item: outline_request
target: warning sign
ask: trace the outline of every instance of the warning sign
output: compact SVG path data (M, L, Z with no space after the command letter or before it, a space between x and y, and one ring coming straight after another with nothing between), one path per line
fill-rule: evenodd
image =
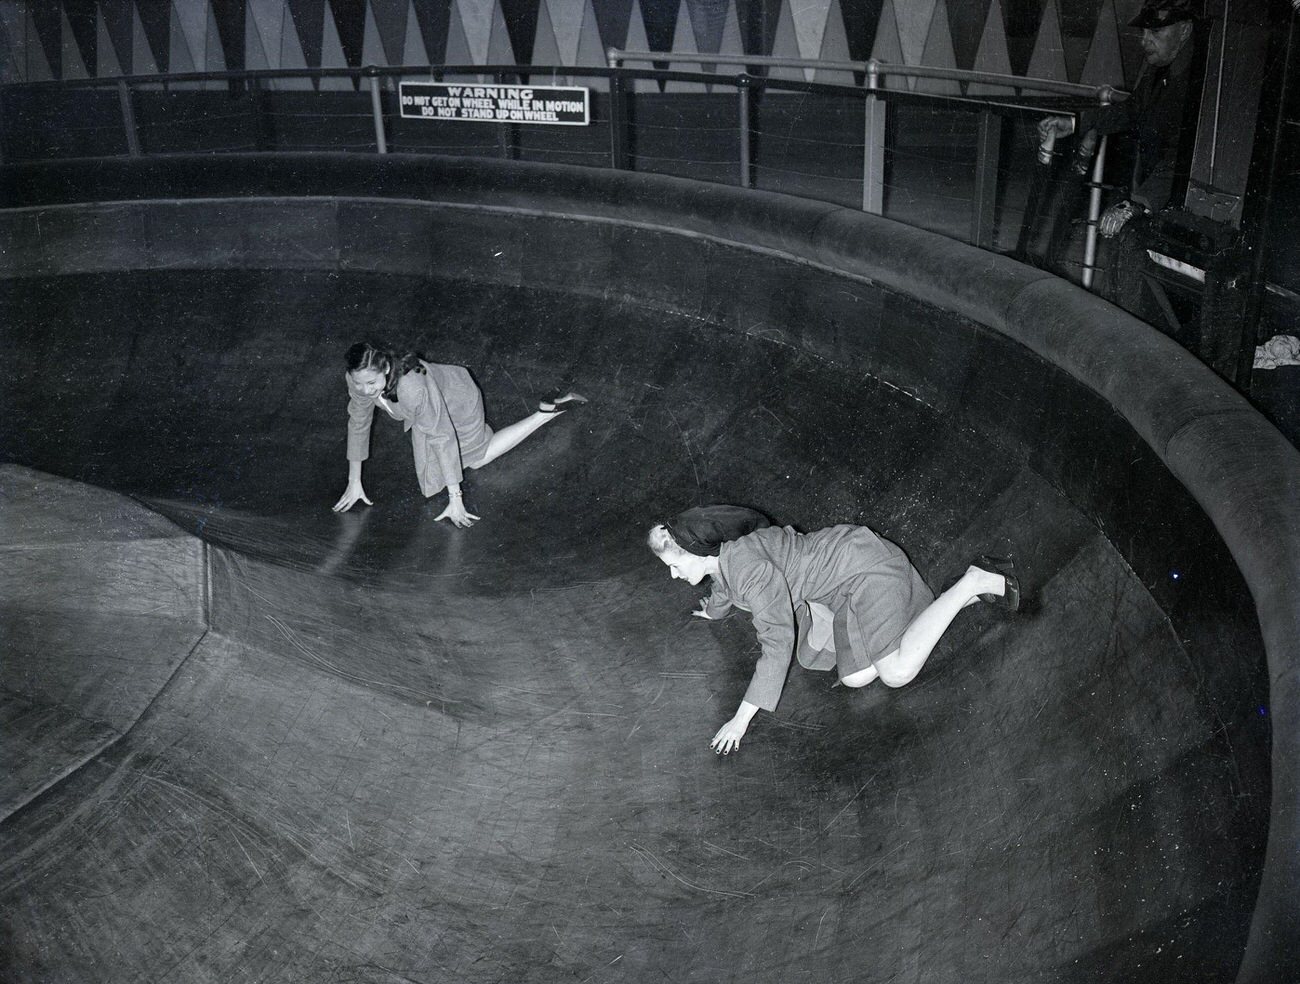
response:
M488 85L400 82L399 89L401 118L455 121L504 122L578 126L588 125L590 121L589 89L584 87L554 86Z

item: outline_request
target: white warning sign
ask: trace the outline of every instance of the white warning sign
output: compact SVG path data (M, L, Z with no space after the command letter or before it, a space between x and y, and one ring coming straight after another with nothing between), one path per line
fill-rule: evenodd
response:
M558 86L485 85L411 82L400 82L399 88L401 118L450 121L503 122L579 126L588 125L590 121L589 89L585 87Z

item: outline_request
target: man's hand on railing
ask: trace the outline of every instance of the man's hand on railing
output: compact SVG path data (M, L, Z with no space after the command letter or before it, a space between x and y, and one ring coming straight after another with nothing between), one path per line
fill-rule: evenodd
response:
M1044 142L1073 134L1075 130L1075 118L1068 116L1058 115L1041 118L1038 124L1038 130L1040 142Z
M1039 142L1038 159L1041 164L1046 165L1050 164L1054 151L1055 143L1058 137L1067 136L1073 133L1075 128L1075 122L1073 118L1068 116L1051 116L1040 119L1038 124Z
M1119 233L1127 222L1144 209L1139 205L1131 201L1123 201L1109 207L1100 218L1098 228L1101 235L1105 238L1112 238Z

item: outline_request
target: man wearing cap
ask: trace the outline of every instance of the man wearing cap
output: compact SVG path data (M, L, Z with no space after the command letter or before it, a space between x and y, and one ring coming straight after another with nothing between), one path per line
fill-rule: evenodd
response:
M1100 218L1099 231L1105 238L1115 237L1129 220L1139 213L1159 211L1167 205L1171 197L1189 89L1194 46L1190 43L1195 19L1194 0L1148 0L1130 26L1141 29L1146 63L1139 77L1133 96L1126 101L1080 115L1086 145L1090 148L1097 135L1130 131L1137 141L1134 168L1127 199L1109 207ZM1076 125L1071 117L1055 116L1040 120L1039 133L1044 142L1073 133Z

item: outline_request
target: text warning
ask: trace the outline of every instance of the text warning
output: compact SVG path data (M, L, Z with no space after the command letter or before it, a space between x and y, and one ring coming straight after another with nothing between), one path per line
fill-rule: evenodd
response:
M580 126L590 122L589 88L581 87L555 87L508 85L483 85L401 82L399 86L401 118L451 121L500 122Z

